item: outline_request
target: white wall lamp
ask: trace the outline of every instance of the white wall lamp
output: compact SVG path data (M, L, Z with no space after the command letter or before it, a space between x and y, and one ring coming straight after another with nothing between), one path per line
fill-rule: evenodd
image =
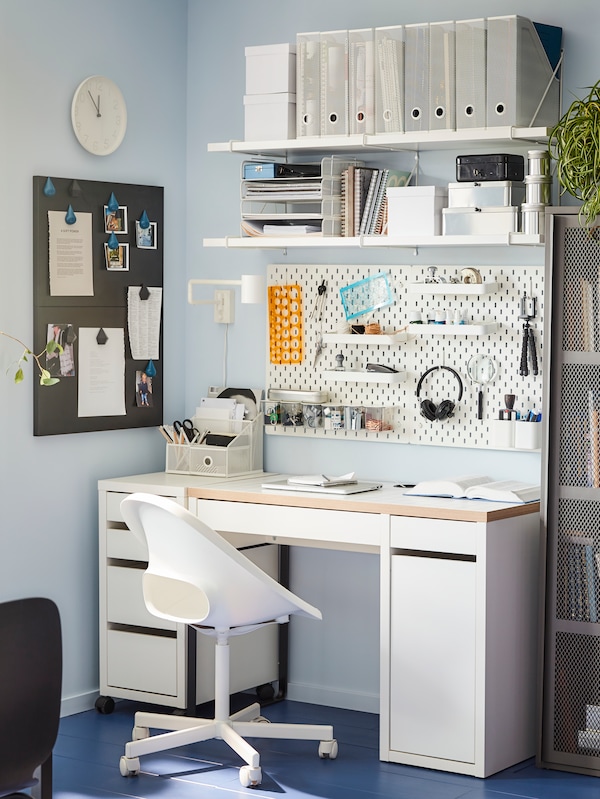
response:
M210 279L191 279L188 283L188 303L193 305L208 304L214 304L214 322L228 324L234 322L234 291L229 289L215 290L213 300L194 299L194 285L212 285L221 286L226 285L241 286L241 303L246 304L255 304L264 302L265 283L263 275L242 275L240 280Z

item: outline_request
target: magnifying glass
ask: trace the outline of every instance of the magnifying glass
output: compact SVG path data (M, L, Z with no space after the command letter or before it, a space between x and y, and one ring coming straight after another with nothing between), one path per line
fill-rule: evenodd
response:
M488 355L478 354L471 357L467 365L467 371L470 378L474 383L479 385L477 419L483 419L483 386L489 382L495 377L497 370L495 360Z

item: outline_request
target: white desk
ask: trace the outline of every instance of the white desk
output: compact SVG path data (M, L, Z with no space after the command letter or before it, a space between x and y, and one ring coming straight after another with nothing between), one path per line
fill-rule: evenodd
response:
M380 758L384 760L485 777L535 754L535 725L538 549L539 539L539 504L512 506L496 503L405 496L390 484L379 491L349 496L262 490L263 476L225 482L207 478L178 478L179 500L238 546L250 542L333 549L376 554L380 563L380 652L372 652L380 664ZM112 492L147 491L169 495L159 475L101 481L101 529L106 520L102 515ZM361 592L360 581L348 574L356 592ZM356 641L361 641L361 629L356 626Z
M483 777L528 758L535 753L535 685L537 622L537 581L539 537L539 504L512 506L500 503L404 496L401 490L387 484L381 491L345 496L291 492L261 489L263 476L226 484L197 486L189 489L190 507L205 521L237 544L251 536L255 541L378 553L380 557L380 652L380 711L380 758L385 760L463 773Z

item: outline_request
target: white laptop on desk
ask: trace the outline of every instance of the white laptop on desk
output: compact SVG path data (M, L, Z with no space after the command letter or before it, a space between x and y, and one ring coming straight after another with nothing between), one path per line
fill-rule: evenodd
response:
M381 489L383 484L379 483L363 482L359 481L335 485L317 485L295 484L288 483L286 479L262 483L262 488L280 490L342 495L348 495Z

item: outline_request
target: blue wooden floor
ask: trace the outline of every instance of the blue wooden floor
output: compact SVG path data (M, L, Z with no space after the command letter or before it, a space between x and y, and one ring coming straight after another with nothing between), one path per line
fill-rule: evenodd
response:
M211 796L226 799L241 797L256 799L283 797L290 799L370 799L380 797L399 799L509 799L599 799L600 780L594 777L537 769L530 760L484 780L458 775L381 762L378 758L378 715L322 707L285 700L267 707L263 713L273 721L332 723L339 746L339 757L332 761L318 759L318 744L312 742L259 740L254 742L261 755L262 785L253 789L240 786L238 772L241 761L223 742L213 741L141 758L141 773L138 777L124 778L119 773L119 759L131 734L134 711L141 707L129 702L119 702L111 715L102 715L93 710L62 719L54 757L54 799L133 797L137 799L198 799Z

